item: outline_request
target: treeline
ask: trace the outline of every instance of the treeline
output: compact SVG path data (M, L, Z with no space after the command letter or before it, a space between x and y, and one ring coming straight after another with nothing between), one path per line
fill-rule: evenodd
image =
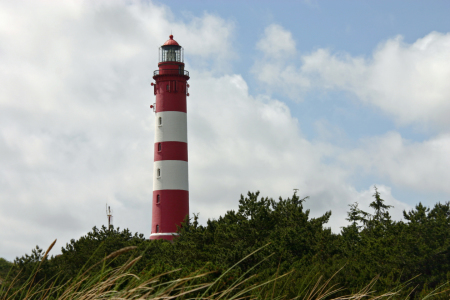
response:
M148 242L142 234L133 234L128 230L97 228L77 240L73 240L62 248L62 254L42 262L44 251L40 248L33 249L31 254L16 258L13 270L17 275L20 269L18 285L29 277L40 263L40 271L34 275L35 282L45 282L50 278L55 278L57 284L61 284L85 271L116 250L131 246L137 246L134 250L94 266L92 270L122 266L131 258L143 255L134 267L137 273L150 273L158 274L181 268L178 272L165 275L163 279L167 280L186 275L198 269L211 273L201 280L214 280L245 257L249 256L230 271L222 280L226 284L241 276L248 277L258 274L245 284L267 280L278 274L291 273L277 281L274 285L288 298L296 297L306 277L325 276L342 288L338 295L351 294L359 291L374 279L373 290L380 294L401 289L396 297L401 298L421 299L432 291L444 293L436 295L434 299L449 299L449 293L445 292L450 276L450 203L436 204L432 209L419 204L412 210L403 212L403 221L393 221L389 213L390 206L386 205L375 188L374 200L370 205L371 211L367 212L360 209L357 203L350 206L347 219L350 223L336 235L326 225L331 215L331 210L317 218L310 218L308 211L303 205L307 198L300 199L295 193L292 198L275 200L259 197L259 192L240 197L238 211L230 211L216 220L209 220L205 226L199 225L197 214L179 229L179 237L172 242L161 240Z

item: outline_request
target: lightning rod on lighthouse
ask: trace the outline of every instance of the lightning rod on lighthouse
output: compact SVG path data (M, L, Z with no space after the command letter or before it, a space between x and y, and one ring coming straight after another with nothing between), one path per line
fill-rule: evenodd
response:
M172 240L176 234L177 229L189 214L188 156L187 133L187 110L186 100L188 93L189 72L184 69L184 54L183 49L173 38L171 34L169 38L159 49L159 57L158 70L154 71L153 78L156 82L152 84L157 101L151 107L155 113L154 173L153 178L152 223L150 239L163 239Z

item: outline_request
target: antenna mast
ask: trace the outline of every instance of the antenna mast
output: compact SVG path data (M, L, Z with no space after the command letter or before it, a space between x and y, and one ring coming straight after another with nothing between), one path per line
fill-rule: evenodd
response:
M108 220L108 230L111 230L113 227L113 218L112 213L110 208L111 207L106 204L106 213Z

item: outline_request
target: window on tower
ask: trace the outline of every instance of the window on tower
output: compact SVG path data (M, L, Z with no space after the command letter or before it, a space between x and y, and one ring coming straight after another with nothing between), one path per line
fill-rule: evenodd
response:
M162 117L159 117L158 120L158 126L162 126Z
M157 170L157 176L158 178L161 177L161 171L159 167Z
M160 195L158 194L156 199L156 203L159 204L160 202Z
M158 151L160 152L162 148L161 143L158 143Z
M156 225L156 233L159 233L159 225Z

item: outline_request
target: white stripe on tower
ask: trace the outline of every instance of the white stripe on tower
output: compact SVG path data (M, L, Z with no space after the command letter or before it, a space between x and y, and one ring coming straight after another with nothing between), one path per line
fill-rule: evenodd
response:
M164 160L160 161L154 161L154 177L157 179L153 181L153 191L162 190L182 190L189 191L188 176L188 162L184 161L176 160Z
M187 143L187 115L185 112L173 111L165 111L161 112L156 112L156 124L155 139L155 143L162 142L171 141L175 141Z

